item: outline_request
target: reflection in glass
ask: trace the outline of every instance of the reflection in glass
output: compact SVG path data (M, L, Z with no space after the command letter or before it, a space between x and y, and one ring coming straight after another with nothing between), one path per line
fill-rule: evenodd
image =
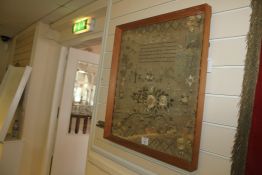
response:
M75 81L73 95L73 99L71 115L70 120L69 133L81 133L86 134L88 129L88 121L91 119L94 102L95 87L97 69L97 65L92 64L88 63L80 62L78 64Z

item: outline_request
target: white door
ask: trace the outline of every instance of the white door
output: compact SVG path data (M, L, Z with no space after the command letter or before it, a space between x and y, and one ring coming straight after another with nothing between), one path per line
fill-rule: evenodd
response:
M99 55L94 54L86 51L70 48L68 56L68 60L65 72L64 83L58 120L57 132L52 165L51 170L51 175L85 175L85 171L87 154L89 133L88 128L90 121L90 116L92 112L93 101L95 92L95 82L99 59Z

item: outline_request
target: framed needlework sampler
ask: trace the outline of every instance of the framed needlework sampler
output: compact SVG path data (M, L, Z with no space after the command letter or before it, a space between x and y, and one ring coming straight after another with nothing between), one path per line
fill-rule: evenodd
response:
M211 8L208 4L201 5L141 20L117 26L116 28L109 91L108 95L104 137L109 140L128 148L147 155L162 161L190 171L197 169L199 150L206 78L210 28Z

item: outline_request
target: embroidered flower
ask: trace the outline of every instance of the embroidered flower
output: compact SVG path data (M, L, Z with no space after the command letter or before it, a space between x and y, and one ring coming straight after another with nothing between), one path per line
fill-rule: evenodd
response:
M154 77L155 76L151 73L146 73L145 80L149 82L153 81Z
M150 109L154 107L155 107L157 101L155 97L152 95L148 95L146 103L147 103L147 108Z
M174 100L173 98L169 98L171 97L164 91L155 87L151 86L152 87L144 87L140 89L139 89L131 95L131 97L138 105L142 104L141 109L143 109L143 112L157 113L165 112L163 111L169 112L169 109L172 105L173 107Z
M198 28L199 23L198 23L201 18L199 20L199 18L194 16L190 16L189 18L188 16L188 21L186 22L186 26L187 25L190 32L193 32L194 31L197 26Z
M162 94L159 98L159 106L163 107L167 106L168 101L167 96L163 95Z

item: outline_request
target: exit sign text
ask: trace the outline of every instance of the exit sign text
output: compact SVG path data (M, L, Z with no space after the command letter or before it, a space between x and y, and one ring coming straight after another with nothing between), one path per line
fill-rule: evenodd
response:
M86 18L82 18L75 21L72 28L72 32L75 34L78 34L86 32L93 31L94 27L94 19L90 17L84 17Z

